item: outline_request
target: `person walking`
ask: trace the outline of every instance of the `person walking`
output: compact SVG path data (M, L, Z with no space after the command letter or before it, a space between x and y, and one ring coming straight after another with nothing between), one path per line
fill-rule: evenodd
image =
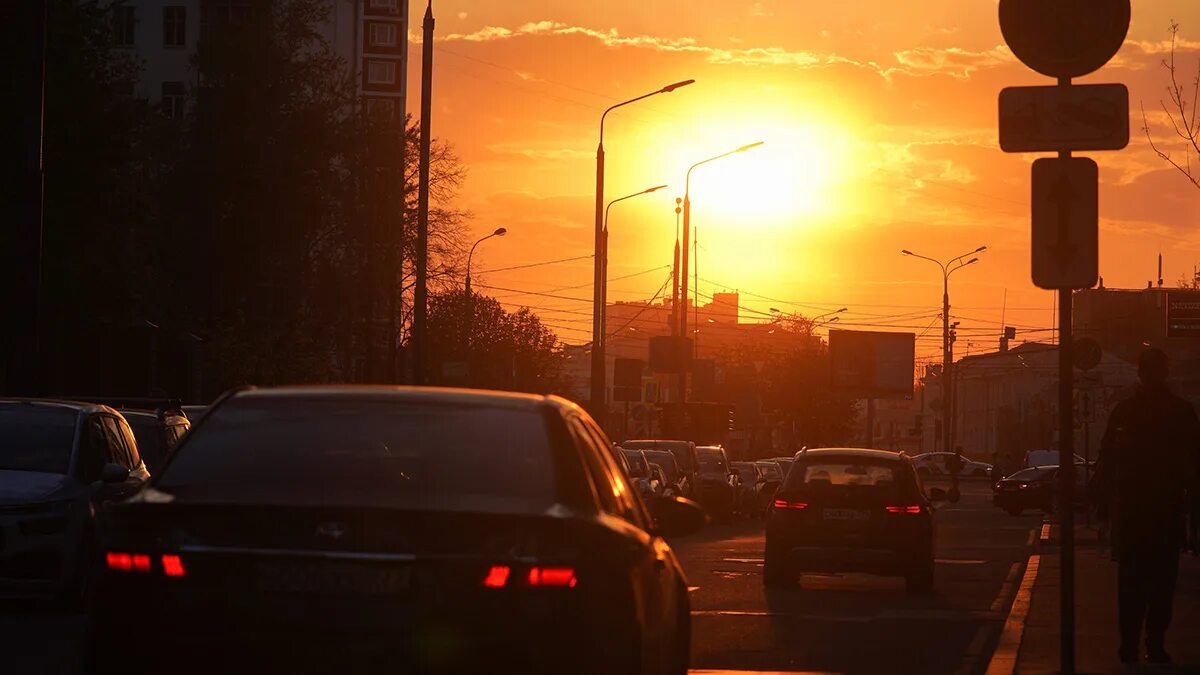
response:
M1147 662L1164 665L1173 662L1165 647L1165 636L1170 622L1184 528L1185 495L1196 488L1197 454L1200 450L1200 421L1189 402L1172 394L1167 387L1168 359L1164 352L1153 347L1141 353L1138 366L1139 385L1134 395L1114 407L1101 443L1100 456L1094 478L1095 493L1106 502L1112 521L1112 554L1118 565L1119 659L1127 664L1139 661L1139 643L1144 627Z

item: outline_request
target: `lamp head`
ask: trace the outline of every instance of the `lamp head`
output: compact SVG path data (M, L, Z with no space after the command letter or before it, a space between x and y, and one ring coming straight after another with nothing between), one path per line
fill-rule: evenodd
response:
M643 191L643 194L647 194L652 193L665 188L669 186L665 185L659 185L654 187L649 188Z
M659 90L663 93L669 93L674 91L679 88L692 84L696 81L693 79L690 79L678 82L668 85Z
M911 256L915 255L909 250L906 249L901 251L902 255Z
M507 230L505 227L501 227L494 230L493 236L503 236L507 234Z
M735 152L744 152L751 149L764 144L763 140L739 147Z

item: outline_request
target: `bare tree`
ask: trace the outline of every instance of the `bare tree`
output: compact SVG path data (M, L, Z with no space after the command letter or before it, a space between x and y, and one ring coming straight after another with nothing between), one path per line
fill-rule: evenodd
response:
M1150 145L1157 155L1180 171L1195 187L1200 188L1200 120L1197 115L1200 111L1200 60L1198 60L1196 75L1191 82L1193 89L1190 101L1185 96L1186 92L1185 85L1180 80L1180 75L1176 61L1179 24L1172 22L1171 27L1171 50L1169 59L1163 59L1162 66L1169 72L1169 83L1167 87L1168 101L1160 100L1161 106L1183 146L1183 160L1178 160L1170 151L1162 150L1154 140L1143 103L1142 108L1143 128Z

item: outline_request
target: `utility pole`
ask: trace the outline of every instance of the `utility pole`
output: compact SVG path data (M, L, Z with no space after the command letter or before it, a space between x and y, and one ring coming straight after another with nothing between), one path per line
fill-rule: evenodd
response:
M952 444L951 421L953 412L952 407L951 370L953 366L953 359L950 338L950 309L948 291L948 277L944 273L943 314L943 370L942 374L943 392L943 411L944 419L942 427L943 437L943 452L953 452Z
M428 224L431 134L431 107L434 28L435 22L432 11L432 0L429 0L423 22L422 65L422 85L418 201L418 225L416 241L416 285L414 293L413 329L412 340L413 378L414 384L423 385L428 383L427 362L427 322L428 302L427 298L428 254Z

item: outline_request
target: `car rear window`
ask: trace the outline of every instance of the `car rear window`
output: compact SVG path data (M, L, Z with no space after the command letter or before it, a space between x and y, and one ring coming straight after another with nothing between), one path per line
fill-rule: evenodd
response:
M674 455L665 451L654 451L646 450L645 454L648 460L661 466L668 481L675 482L678 478L679 470Z
M689 470L694 468L690 443L682 441L652 441L628 441L621 443L622 447L630 449L655 450L670 452L675 457L677 464L681 470Z
M786 487L789 491L810 494L836 494L891 495L909 491L911 479L902 469L902 465L896 461L849 457L830 457L799 462L794 465L786 480Z
M0 470L28 471L65 474L69 471L78 414L74 409L14 403L0 405L0 465Z
M761 470L768 479L777 480L782 479L782 472L777 464L772 463L760 464L759 465Z
M542 510L557 502L556 472L545 420L538 408L399 400L381 396L250 396L237 397L210 412L204 423L191 430L155 485L161 491L183 497L236 502L362 506L398 506L406 508L512 508L519 511Z
M719 454L715 453L701 453L699 456L700 472L707 474L728 474L728 469L725 462Z
M622 450L629 464L631 477L638 478L649 477L649 467L641 453L637 451Z

